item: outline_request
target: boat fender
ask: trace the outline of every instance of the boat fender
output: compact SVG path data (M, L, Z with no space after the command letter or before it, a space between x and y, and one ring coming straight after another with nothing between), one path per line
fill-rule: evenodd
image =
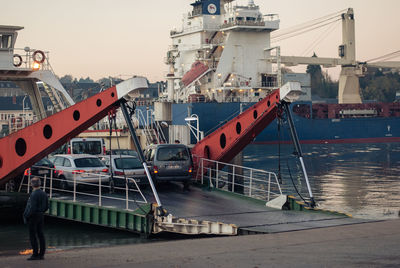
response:
M32 55L32 57L34 61L35 62L40 64L44 62L45 60L45 56L44 52L40 50L36 50Z
M18 60L17 62L13 61L13 63L14 67L18 67L21 66L23 61L21 56L17 54L14 54L13 57L14 59L18 59Z

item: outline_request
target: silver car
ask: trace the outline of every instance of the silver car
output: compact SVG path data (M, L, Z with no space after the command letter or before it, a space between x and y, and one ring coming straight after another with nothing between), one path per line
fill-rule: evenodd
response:
M141 161L137 157L128 155L111 155L111 162L110 160L110 156L106 156L100 157L101 160L108 168L115 186L125 187L126 178L128 179L128 183L133 183L131 179L135 180L137 184L147 184L148 180L144 169Z
M53 162L53 163L57 172L58 181L61 188L66 189L74 185L74 177L77 184L90 183L97 183L98 185L99 179L103 183L109 182L108 168L104 164L100 159L96 156L85 154L72 155L68 154L64 154L60 155L55 155L49 159Z

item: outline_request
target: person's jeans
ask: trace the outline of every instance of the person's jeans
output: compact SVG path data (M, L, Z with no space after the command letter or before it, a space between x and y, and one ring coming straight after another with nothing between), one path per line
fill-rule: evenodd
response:
M43 213L34 213L29 219L28 223L29 227L29 232L31 245L33 250L33 255L36 256L44 256L46 247L45 244L45 239L43 231L44 222L44 218ZM40 252L38 249L38 243L37 238L39 239L40 248Z

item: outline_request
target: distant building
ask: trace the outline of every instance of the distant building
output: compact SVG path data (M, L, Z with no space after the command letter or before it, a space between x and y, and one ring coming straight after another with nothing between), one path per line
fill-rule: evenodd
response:
M76 102L79 102L100 92L102 86L98 83L92 83L88 82L82 83L77 82L79 83L62 83L63 86L70 95L72 99Z
M26 95L15 83L7 81L0 81L0 97L3 96L9 96L7 97L16 96L22 96Z

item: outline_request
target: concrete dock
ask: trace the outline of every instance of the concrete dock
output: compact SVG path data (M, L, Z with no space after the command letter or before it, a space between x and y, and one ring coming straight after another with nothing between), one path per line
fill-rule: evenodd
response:
M394 267L400 267L400 220L384 221L304 230L269 234L228 237L222 237L173 241L110 247L49 252L45 260L37 261L26 261L27 256L16 256L0 258L1 267L253 267Z

